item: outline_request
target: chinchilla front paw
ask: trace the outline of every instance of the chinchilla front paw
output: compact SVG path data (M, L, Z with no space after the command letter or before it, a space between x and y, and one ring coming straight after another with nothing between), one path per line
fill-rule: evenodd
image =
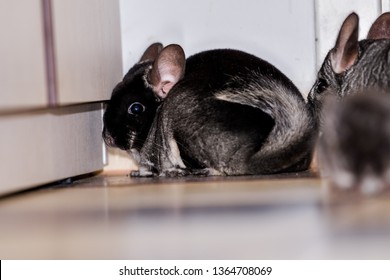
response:
M130 172L130 177L153 177L157 176L157 173L151 170L150 168L141 166L140 165L139 170L134 170Z
M169 178L176 177L182 177L190 175L190 173L188 169L182 168L171 168L166 170L165 170L160 173L159 176L162 177L171 177Z
M175 177L194 176L219 176L222 174L216 170L211 168L197 169L191 169L176 167L178 168L172 168L161 172L159 176L164 177Z

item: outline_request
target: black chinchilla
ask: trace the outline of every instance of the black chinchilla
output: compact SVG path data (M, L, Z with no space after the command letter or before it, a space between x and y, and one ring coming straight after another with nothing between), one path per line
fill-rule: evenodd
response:
M358 16L353 12L345 20L339 32L335 47L328 54L319 72L318 77L309 95L309 102L320 125L321 132L318 143L318 161L321 174L329 179L331 185L341 189L358 190L366 194L375 193L390 185L390 40L390 13L385 13L378 17L371 27L366 40L358 41Z
M170 45L164 48L160 43L155 43L146 50L139 63L132 67L121 82L116 86L108 103L104 117L103 137L108 145L117 147L130 152L139 164L139 171L132 172L132 176L161 176L266 174L282 172L293 172L307 169L310 163L315 133L314 120L301 94L289 79L271 64L250 54L235 50L224 49L205 51L192 56L186 60L184 52L179 45Z

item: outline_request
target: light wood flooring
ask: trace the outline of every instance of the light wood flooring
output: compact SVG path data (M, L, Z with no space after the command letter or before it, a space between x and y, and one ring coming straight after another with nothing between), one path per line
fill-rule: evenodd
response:
M353 193L336 193L327 189L324 182L309 173L254 177L162 179L133 179L124 174L102 174L78 180L70 184L53 185L0 199L0 259L390 259L390 195L386 193L371 197L363 197Z

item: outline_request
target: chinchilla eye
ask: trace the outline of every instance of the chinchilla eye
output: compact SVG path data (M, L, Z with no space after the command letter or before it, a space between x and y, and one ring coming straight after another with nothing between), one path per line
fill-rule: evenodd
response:
M128 113L134 115L138 115L144 112L145 110L145 106L138 102L135 102L131 104L128 109Z
M316 92L319 94L325 91L328 87L329 86L326 80L322 78L319 78L316 86Z

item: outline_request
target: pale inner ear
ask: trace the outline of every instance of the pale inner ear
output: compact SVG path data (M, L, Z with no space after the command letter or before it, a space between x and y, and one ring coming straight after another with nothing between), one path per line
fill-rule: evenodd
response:
M390 39L390 12L387 12L378 17L374 23L372 25L368 33L367 38L368 39Z
M331 52L330 56L333 69L335 73L341 73L345 71L353 65L356 61L358 57L358 36L359 20L358 16L354 12L347 17L342 26L339 33L335 46Z
M147 48L140 59L139 62L148 61L155 61L155 59L156 59L163 48L163 45L160 43L154 43Z
M180 46L176 45L170 45L163 49L157 59L156 59L150 72L148 78L151 84L156 95L161 98L164 99L172 88L176 85L177 82L181 80L184 75L185 69L185 55L183 50Z

